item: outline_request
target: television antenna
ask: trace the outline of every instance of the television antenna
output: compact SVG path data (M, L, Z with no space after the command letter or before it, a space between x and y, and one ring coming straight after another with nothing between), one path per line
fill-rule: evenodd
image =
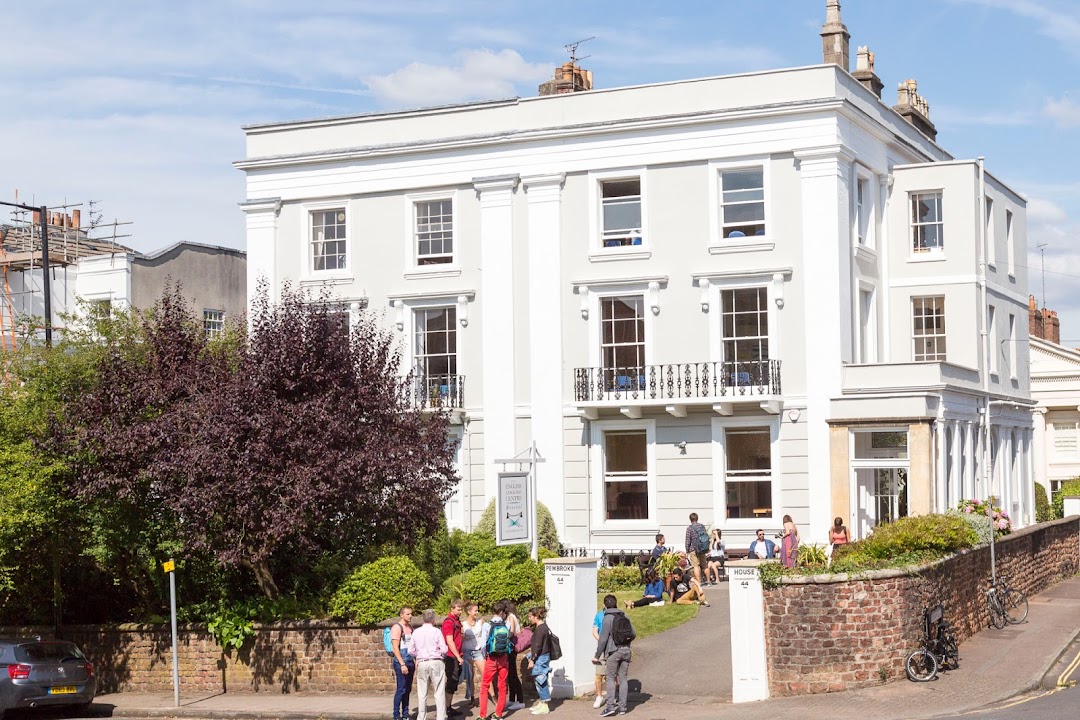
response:
M1037 247L1040 252L1041 274L1041 307L1046 308L1045 291L1045 248L1049 244L1045 242L1037 243Z
M577 66L578 62L591 56L592 55L580 56L582 57L577 56L577 50L580 45L593 39L595 39L595 35L579 40L564 46L565 51L570 54L570 61L573 66Z

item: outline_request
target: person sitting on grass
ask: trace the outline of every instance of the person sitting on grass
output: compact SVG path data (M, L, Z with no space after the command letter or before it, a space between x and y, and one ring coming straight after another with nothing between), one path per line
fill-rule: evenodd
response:
M646 573L645 578L645 590L642 598L635 601L626 601L625 605L627 609L644 606L663 601L664 583L658 576L655 570L650 568Z
M687 571L676 568L668 588L672 601L678 605L687 605L697 603L706 607L710 606L703 590L694 577Z

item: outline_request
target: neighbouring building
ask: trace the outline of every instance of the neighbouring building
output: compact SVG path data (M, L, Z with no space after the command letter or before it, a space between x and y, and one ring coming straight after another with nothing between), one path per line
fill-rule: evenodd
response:
M495 491L501 461L535 446L545 462L537 466L538 498L550 507L567 545L591 550L649 548L658 529L678 543L690 511L722 529L731 545L745 544L759 526L773 532L790 513L807 541L822 542L833 517L843 517L858 537L899 516L943 510L968 497L995 494L1021 525L1032 519L1031 418L1028 366L1025 200L976 160L956 159L938 144L928 105L912 80L901 83L895 108L883 101L872 53L859 47L854 74L848 72L848 36L836 0L828 0L823 65L612 89L592 89L592 75L561 66L539 96L416 110L247 126L245 160L248 281L331 289L345 306L376 308L399 335L422 402L453 406L462 484L446 510L452 526L471 527Z
M1037 403L1034 414L1034 454L1035 480L1043 485L1049 495L1058 490L1064 482L1080 475L1080 446L1078 442L1080 423L1080 350L1061 346L1059 321L1056 311L1038 307L1035 299L1032 295L1029 299L1030 367L1032 399Z

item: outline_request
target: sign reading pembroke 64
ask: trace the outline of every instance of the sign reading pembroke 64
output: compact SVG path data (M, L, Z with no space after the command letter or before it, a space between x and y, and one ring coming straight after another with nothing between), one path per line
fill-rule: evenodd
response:
M498 545L532 543L530 531L532 526L531 517L533 509L529 492L529 477L527 472L499 472L498 484L496 538Z

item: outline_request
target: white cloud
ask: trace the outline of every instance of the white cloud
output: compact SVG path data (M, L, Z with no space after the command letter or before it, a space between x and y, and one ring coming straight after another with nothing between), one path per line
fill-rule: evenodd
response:
M1068 218L1067 214L1059 205L1052 201L1039 198L1033 198L1029 200L1027 207L1027 215L1029 223L1033 225L1045 225L1065 222Z
M1067 96L1059 98L1049 98L1044 102L1043 113L1060 127L1065 128L1080 127L1080 105Z
M520 93L522 88L528 87L529 95L536 89L528 86L544 82L552 73L552 67L547 63L529 63L513 50L506 49L496 53L489 50L470 50L459 53L460 64L453 66L447 66L413 63L386 75L365 77L365 82L381 104L395 106L438 105L475 99L502 98L514 96Z
M1071 7L1071 13L1051 3L1028 0L951 0L955 3L974 5L1007 11L1038 22L1040 33L1057 41L1065 51L1073 55L1080 56L1080 14L1077 14L1075 5Z

